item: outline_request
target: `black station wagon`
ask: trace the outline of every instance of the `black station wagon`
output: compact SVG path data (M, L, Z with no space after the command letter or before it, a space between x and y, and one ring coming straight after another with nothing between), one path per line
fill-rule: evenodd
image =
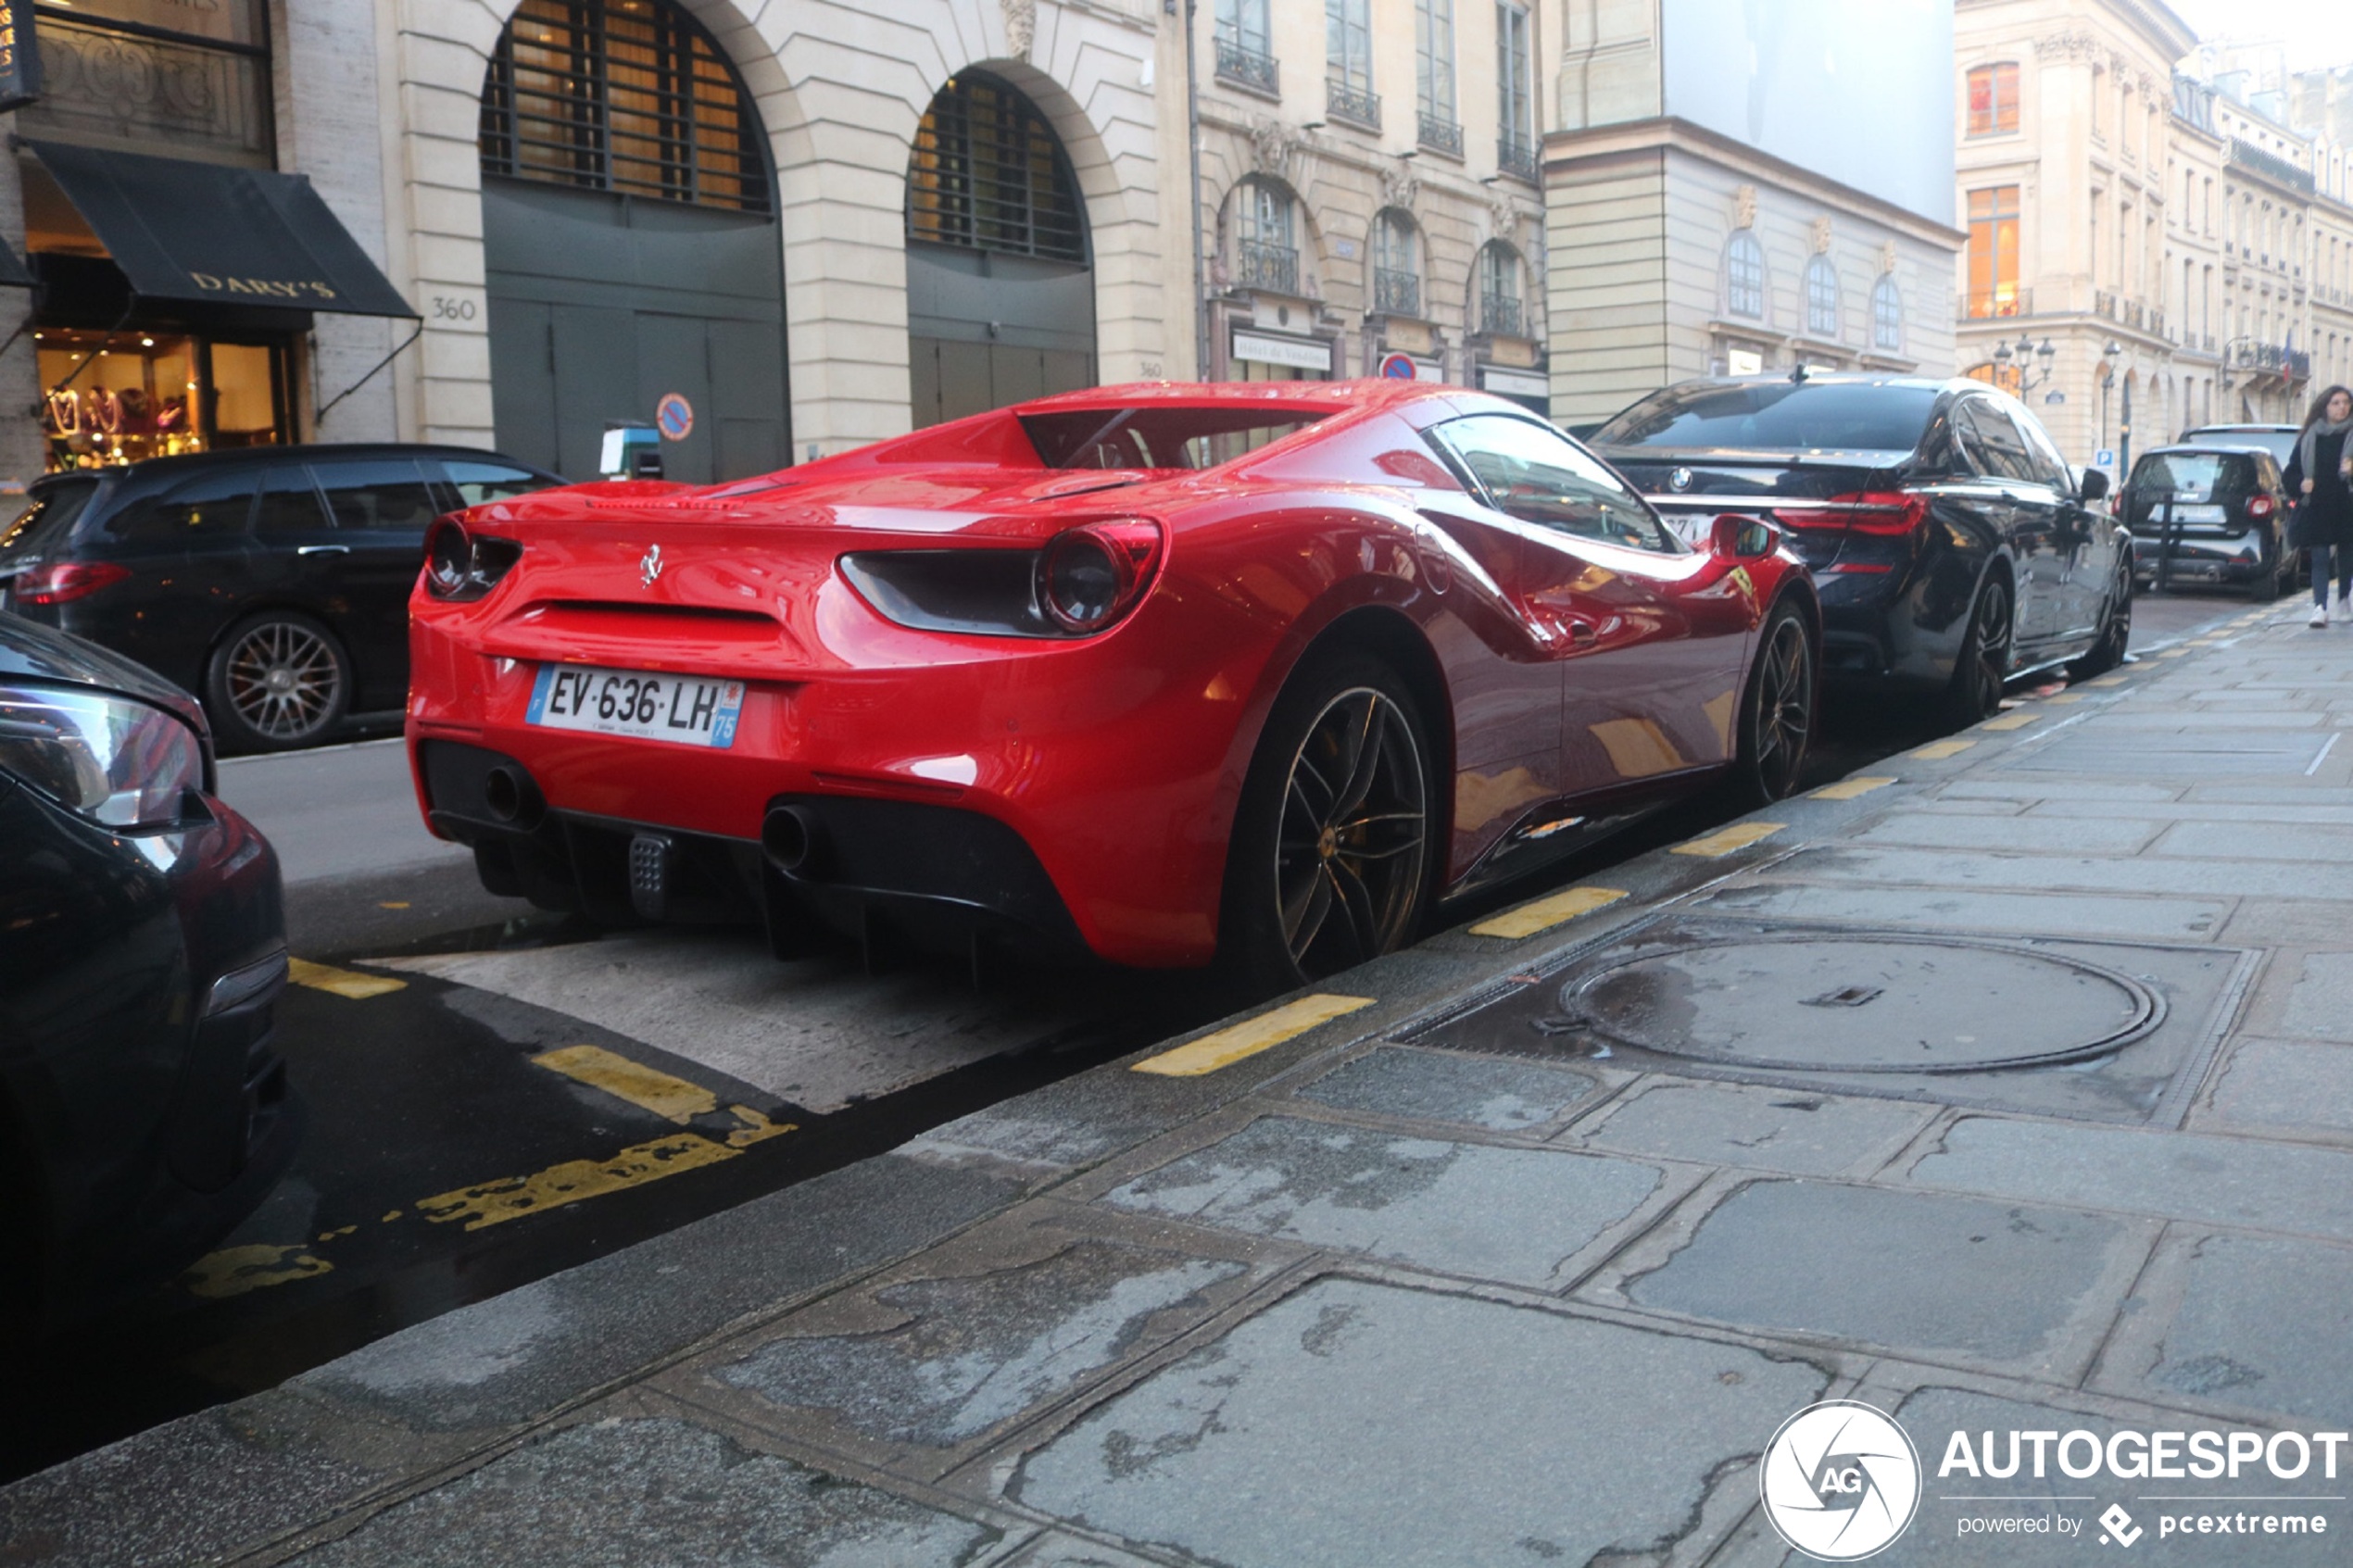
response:
M564 483L556 476L491 452L454 447L354 445L242 450L153 459L120 468L52 475L34 483L23 512L0 527L0 608L101 643L199 695L225 747L278 750L328 738L346 713L402 707L408 681L406 604L422 562L425 531L443 511Z

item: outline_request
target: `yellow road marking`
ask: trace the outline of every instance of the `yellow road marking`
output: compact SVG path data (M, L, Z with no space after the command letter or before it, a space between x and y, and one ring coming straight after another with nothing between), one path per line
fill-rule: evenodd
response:
M566 1161L532 1175L499 1179L421 1199L415 1206L430 1222L444 1223L463 1219L468 1232L635 1186L737 1157L737 1149L694 1133L683 1133L625 1148L609 1159Z
M1524 905L1469 927L1474 935L1509 939L1524 938L1629 897L1624 890L1594 886L1573 887Z
M2040 715L2033 712L2022 710L1984 721L1980 727L1990 732L2004 732L2019 730L2036 721Z
M2150 657L2158 659L2176 659L2186 656L2191 650L2188 646L2174 646L2158 652Z
M577 1045L546 1052L532 1059L535 1063L683 1125L719 1108L717 1098L710 1090L592 1045Z
M316 1240L321 1243L331 1241L340 1236L354 1234L359 1227L355 1224L333 1229L320 1233Z
M1720 858L1782 831L1786 823L1754 822L1734 824L1673 847L1671 853L1705 858Z
M1975 741L1948 739L1929 744L1910 753L1913 758L1927 760L1939 760L1948 759L1975 746Z
M389 1223L396 1220L401 1217L403 1210L396 1208L383 1215L380 1223Z
M1896 778L1889 776L1871 776L1868 777L1851 777L1812 792L1812 797L1833 800L1843 800L1856 798L1898 782Z
M1133 1071L1168 1076L1201 1076L1260 1053L1332 1020L1372 1005L1374 999L1332 994L1318 994L1305 997L1134 1064Z
M750 1108L740 1105L732 1105L727 1109L743 1124L727 1135L726 1142L733 1148L746 1148L772 1137L797 1130L797 1123L774 1123L763 1114Z
M410 909L411 905L410 901L380 901L379 907L387 909L398 910Z
M257 1289L332 1272L332 1264L303 1250L303 1243L288 1246L251 1245L221 1249L199 1259L182 1276L182 1284L192 1294L207 1299L227 1298Z
M2091 686L2103 688L2118 686L2127 684L2130 677L2120 674L2113 674L2095 679L2086 684Z
M2056 704L2072 704L2083 700L2084 694L2076 692L2060 692L2042 700Z
M340 969L296 958L289 960L289 978L295 984L327 992L351 999L364 999L406 988L408 984L405 980Z

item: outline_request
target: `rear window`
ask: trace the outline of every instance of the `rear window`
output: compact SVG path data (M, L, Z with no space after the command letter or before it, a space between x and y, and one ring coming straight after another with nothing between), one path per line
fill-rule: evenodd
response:
M2260 446L2271 452L2276 463L2284 469L2292 456L2297 434L2296 431L2233 430L2192 430L2182 438L2187 444L2210 446Z
M1324 420L1328 413L1309 411L1285 413L1263 408L1098 408L1019 415L1020 422L1044 465L1051 469L1104 470L1141 469L1195 470L1231 460L1272 441Z
M1592 438L1599 445L1780 451L1813 450L1911 451L1918 444L1938 395L1935 388L1821 383L1753 383L1735 385L1699 385L1667 389L1643 399L1608 421Z
M99 487L97 479L62 482L42 487L30 494L19 513L0 527L0 554L19 553L61 540Z
M2147 455L2135 468L2129 485L2136 493L2171 495L2183 500L2202 500L2225 493L2243 493L2251 487L2252 458L2218 452L2176 452Z

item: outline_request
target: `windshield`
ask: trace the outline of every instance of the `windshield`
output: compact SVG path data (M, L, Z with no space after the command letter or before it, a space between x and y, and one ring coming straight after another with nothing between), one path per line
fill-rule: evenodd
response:
M1598 445L1724 449L1910 451L1917 446L1938 395L1936 388L1879 384L1772 382L1732 384L1699 383L1663 390L1632 406L1604 425L1592 439Z
M1044 466L1055 469L1106 470L1136 469L1194 470L1227 461L1329 417L1327 411L1283 411L1259 408L1201 408L1148 407L1125 408L1108 408L1024 414L1017 416Z

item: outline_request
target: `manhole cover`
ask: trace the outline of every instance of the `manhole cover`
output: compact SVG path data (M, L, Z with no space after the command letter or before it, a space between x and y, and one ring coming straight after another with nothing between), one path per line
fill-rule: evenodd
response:
M1884 936L1789 935L1754 937L1655 953L1592 972L1565 985L1559 997L1564 1018L1537 1023L1548 1034L1576 1025L1648 1052L1743 1067L1806 1071L1952 1073L2068 1061L2109 1052L2155 1024L2163 1008L2155 993L2125 975L2082 961L1998 945Z

